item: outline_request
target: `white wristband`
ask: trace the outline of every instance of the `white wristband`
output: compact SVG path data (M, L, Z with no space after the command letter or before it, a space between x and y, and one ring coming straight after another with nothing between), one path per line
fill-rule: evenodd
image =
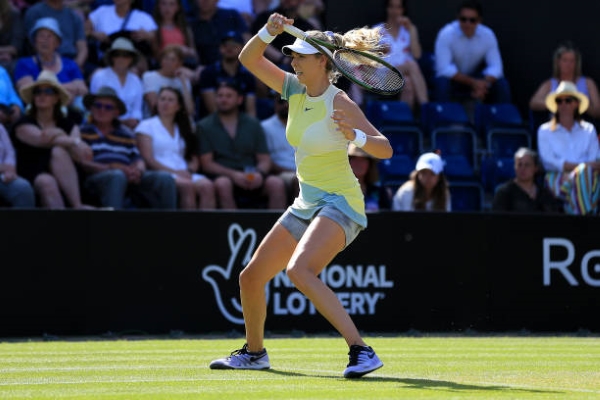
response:
M355 135L355 139L351 142L357 147L361 148L365 145L367 140L367 136L366 133L359 129L354 129Z
M269 44L270 43L274 40L276 36L271 35L268 31L266 27L267 26L263 26L258 32L257 34L260 39L265 43Z

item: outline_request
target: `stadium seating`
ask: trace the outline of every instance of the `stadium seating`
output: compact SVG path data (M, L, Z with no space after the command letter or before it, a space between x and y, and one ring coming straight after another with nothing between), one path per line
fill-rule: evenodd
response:
M451 199L452 211L483 211L484 207L484 188L479 182L464 182L450 181L449 188L451 195Z
M379 100L373 99L366 102L365 111L366 116L376 127L380 129L385 126L389 125L393 126L402 125L415 125L416 123L412 111L407 103L397 100Z
M378 165L379 169L381 183L386 186L396 186L407 180L411 171L414 170L417 159L423 151L423 135L421 130L416 126L384 126L381 131L389 140L394 151L393 156L389 159L380 161Z
M449 179L471 180L477 178L476 141L476 133L472 128L465 126L457 126L453 127L443 127L437 128L432 131L432 147L441 152L441 156L445 163L444 172Z
M421 105L421 124L423 132L428 135L431 135L434 129L442 127L454 127L458 126L465 127L472 127L469 117L463 105L457 102L429 102Z

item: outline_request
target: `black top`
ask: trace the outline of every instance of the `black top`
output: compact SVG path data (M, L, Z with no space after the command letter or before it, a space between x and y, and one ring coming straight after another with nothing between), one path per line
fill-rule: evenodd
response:
M504 211L528 213L545 212L562 212L562 207L561 201L555 198L551 192L545 187L537 185L537 195L534 200L511 179L499 186L494 195L492 207L493 211Z

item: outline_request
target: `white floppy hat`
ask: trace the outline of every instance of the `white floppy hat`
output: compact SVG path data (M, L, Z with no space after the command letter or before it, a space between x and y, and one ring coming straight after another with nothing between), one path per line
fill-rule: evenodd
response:
M582 114L588 109L589 104L589 100L587 96L583 93L578 90L575 84L569 81L561 81L556 89L552 92L547 95L545 101L546 106L552 113L556 113L557 109L556 98L562 96L568 96L577 98L579 101L579 113Z
M307 55L319 53L317 49L303 40L297 38L292 45L287 45L282 47L282 53L287 56L291 56L291 52L295 52L301 54Z
M58 21L54 18L50 17L42 17L37 20L34 26L30 29L29 36L31 43L34 43L35 35L39 29L46 29L52 31L62 42L62 35Z
M417 161L415 169L418 171L425 169L430 169L433 173L437 175L443 171L444 166L444 162L438 154L432 152L428 152L421 155Z

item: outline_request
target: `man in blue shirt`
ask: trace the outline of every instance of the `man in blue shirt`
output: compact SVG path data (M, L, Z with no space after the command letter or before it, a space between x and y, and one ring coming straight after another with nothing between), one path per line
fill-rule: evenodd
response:
M495 34L490 28L482 24L482 7L478 0L464 0L459 7L456 20L445 25L438 33L435 43L435 59L436 75L434 93L436 101L458 101L472 99L488 103L511 103L511 98L509 85L503 74L503 64Z

